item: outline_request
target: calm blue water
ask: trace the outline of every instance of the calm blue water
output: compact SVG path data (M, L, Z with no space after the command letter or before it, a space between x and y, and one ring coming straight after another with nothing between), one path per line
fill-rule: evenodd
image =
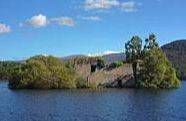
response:
M12 91L7 88L7 83L1 81L0 86L0 121L186 121L186 82L183 82L182 88L175 90L153 90L143 89L139 90L133 89L109 89L97 91L85 90L28 90Z

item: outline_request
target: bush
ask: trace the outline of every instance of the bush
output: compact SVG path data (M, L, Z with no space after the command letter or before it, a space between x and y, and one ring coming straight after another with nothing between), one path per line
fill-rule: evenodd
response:
M76 87L79 88L87 88L87 81L81 77L78 77L76 80Z
M70 88L76 88L76 80L78 76L77 75L74 70L73 66L67 65L69 66L66 65L60 60L54 57L50 56L47 57L43 56L36 56L29 59L18 68L14 70L14 73L13 73L9 82L9 86L11 89L30 88L47 89Z
M98 58L97 61L97 65L100 69L105 67L105 62L103 58Z
M120 67L124 65L123 61L116 61L109 66L112 68L116 68Z

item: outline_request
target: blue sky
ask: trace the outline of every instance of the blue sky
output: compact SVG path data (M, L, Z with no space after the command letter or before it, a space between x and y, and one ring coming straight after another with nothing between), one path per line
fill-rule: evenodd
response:
M171 41L179 39L186 38L186 0L135 0L131 1L125 0L32 0L28 1L24 0L0 0L0 60L15 60L27 58L34 55L41 54L51 54L59 57L74 54L91 54L116 51L117 52L124 51L124 43L134 35L139 35L143 39L153 32L157 35L158 42L162 45Z

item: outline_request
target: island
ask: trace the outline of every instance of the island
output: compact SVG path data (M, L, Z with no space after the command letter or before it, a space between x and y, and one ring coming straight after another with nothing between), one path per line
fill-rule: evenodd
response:
M177 88L181 86L181 82L178 78L178 74L176 70L170 61L169 61L164 52L158 44L156 40L156 36L154 34L150 34L148 38L144 41L145 43L143 45L143 40L138 36L133 36L125 45L125 58L120 60L110 61L105 61L105 58L101 56L94 57L78 56L73 57L66 59L61 59L56 57L50 56L38 55L22 61L16 62L1 62L0 65L1 70L0 74L0 78L9 81L9 88L12 89L66 89L89 88L159 88L167 89L172 88Z

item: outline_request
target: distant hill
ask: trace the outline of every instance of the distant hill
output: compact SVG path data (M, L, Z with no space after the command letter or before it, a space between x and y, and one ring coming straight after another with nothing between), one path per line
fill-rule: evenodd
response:
M88 57L85 55L71 55L69 56L61 57L62 60L68 60L66 61L71 60L77 58Z
M185 79L186 81L186 39L182 39L184 40L178 40L170 43L163 46L162 45L162 49L165 53L168 58L172 63L178 71L178 75L179 75L181 79Z
M110 54L104 55L102 56L106 62L107 63L112 63L116 61L122 61L126 59L125 54L123 53L113 53L115 54Z
M103 57L106 63L108 64L112 63L116 61L122 61L126 59L124 58L126 58L124 53L113 53L111 54L107 54L100 56ZM69 61L67 60L73 60L71 59L78 58L88 57L90 56L82 55L73 55L64 57L60 58L63 60Z

